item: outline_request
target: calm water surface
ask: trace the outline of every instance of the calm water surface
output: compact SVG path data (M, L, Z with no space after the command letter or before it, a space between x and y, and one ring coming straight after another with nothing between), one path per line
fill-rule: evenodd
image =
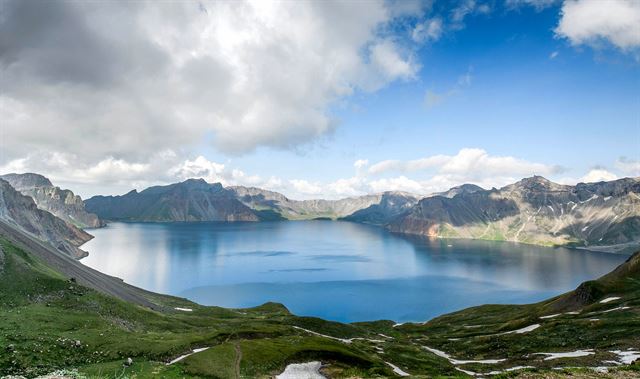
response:
M228 223L112 223L108 227L90 231L96 237L82 247L91 254L81 262L89 266L148 290L186 297L202 304L229 307L249 307L272 301L283 303L294 313L347 322L381 319L391 319L399 322L427 320L438 315L470 306L488 303L524 303L537 301L571 289L581 282L604 274L625 260L625 256L557 248L546 248L510 243L455 240L435 240L391 234L378 227L346 222L324 221L302 221L296 222Z

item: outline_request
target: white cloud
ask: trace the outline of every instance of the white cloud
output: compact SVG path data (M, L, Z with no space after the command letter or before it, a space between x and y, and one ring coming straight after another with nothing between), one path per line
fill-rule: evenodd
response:
M552 60L556 58L559 54L559 52L558 51L554 51L549 55L549 59Z
M469 15L483 14L487 14L491 12L491 8L488 4L484 3L474 0L462 0L458 6L452 9L451 14L451 28L455 30L464 28L464 19Z
M384 82L400 79L407 80L415 78L420 66L411 55L402 56L398 46L391 39L387 39L371 46L370 51L370 56L371 62L379 74L378 76L384 78Z
M441 18L437 17L436 18L428 19L421 23L417 24L414 28L412 32L412 38L415 42L419 43L430 42L439 40L443 32L443 23Z
M498 187L511 183L524 177L536 174L550 176L562 171L561 167L528 161L509 156L493 156L484 150L476 148L461 149L456 155L436 155L408 161L392 160L383 161L373 164L369 168L369 174L376 175L399 173L414 173L427 172L433 175L428 179L420 181L410 180L403 176L393 179L388 179L375 181L377 190L386 186L390 188L398 188L401 184L406 191L411 187L416 192L425 194L445 190L451 187L465 183L473 183L489 188L494 186Z
M294 191L306 198L310 195L316 196L322 194L323 190L320 183L312 183L306 180L298 179L289 180L289 182L292 186Z
M634 0L566 0L562 8L560 21L555 31L557 36L569 39L572 44L577 45L585 44L596 45L603 41L607 41L623 50L628 50L640 47L640 1Z
M420 194L424 194L424 185L416 181L410 179L404 176L398 176L400 177L389 178L385 178L371 181L369 185L373 192L396 191L408 192L413 193Z
M4 139L0 164L23 157L25 151L48 153L63 152L75 155L84 165L93 165L110 156L117 160L141 162L158 151L188 149L203 141L210 141L221 151L232 154L249 152L258 147L287 148L310 142L332 131L338 123L327 110L336 102L358 91L376 90L396 80L413 80L420 67L407 38L399 40L387 26L397 17L414 16L424 11L424 5L378 0L364 2L304 1L274 2L261 1L207 2L30 2L4 0L0 31L6 44L0 57L0 114Z
M379 174L390 171L403 172L408 172L422 170L440 166L449 161L451 157L444 155L437 155L408 161L392 160L387 160L379 162L370 166L369 173L374 174Z
M354 167L357 169L361 169L369 165L369 161L366 159L359 159L354 162Z
M604 181L609 181L618 179L617 175L606 170L607 169L597 168L591 170L584 176L578 180L579 182L590 183Z

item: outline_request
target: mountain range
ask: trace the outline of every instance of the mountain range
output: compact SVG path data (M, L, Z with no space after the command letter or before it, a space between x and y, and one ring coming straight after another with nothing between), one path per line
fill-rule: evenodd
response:
M501 188L487 190L472 184L466 184L424 197L404 192L387 192L335 200L292 200L280 193L253 187L234 186L225 188L221 184L192 179L171 185L152 187L141 192L133 191L121 196L96 196L84 201L87 210L106 220L151 221L243 221L336 219L380 225L393 232L422 235L437 238L463 238L508 241L549 246L568 246L615 252L629 252L640 246L640 178L630 178L598 183L580 183L575 186L556 184L538 175Z

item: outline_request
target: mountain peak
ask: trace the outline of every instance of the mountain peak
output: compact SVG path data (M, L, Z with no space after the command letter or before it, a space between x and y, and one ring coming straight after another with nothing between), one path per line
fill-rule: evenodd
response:
M12 187L19 191L22 190L29 189L37 187L54 187L50 180L42 175L34 173L25 173L21 174L13 173L9 173L11 174L1 175L0 177L10 183Z
M532 190L546 190L559 185L542 176L534 175L535 176L525 178L513 184L514 187Z
M222 188L222 185L219 183L209 183L202 178L191 178L177 184L180 187L185 187L189 189L201 189Z

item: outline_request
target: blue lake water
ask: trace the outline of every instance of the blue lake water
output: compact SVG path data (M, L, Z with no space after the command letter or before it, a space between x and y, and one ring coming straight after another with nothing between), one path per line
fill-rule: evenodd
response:
M185 297L202 304L229 307L251 307L270 301L284 303L294 314L320 317L344 322L389 319L399 322L427 320L441 314L484 303L525 303L538 301L574 288L578 284L606 273L625 260L625 256L559 248L546 248L512 243L462 240L436 240L392 234L378 227L346 222L324 221L299 221L295 222L230 223L113 223L105 228L90 231L96 237L82 247L91 254L81 262L89 266L148 290Z

